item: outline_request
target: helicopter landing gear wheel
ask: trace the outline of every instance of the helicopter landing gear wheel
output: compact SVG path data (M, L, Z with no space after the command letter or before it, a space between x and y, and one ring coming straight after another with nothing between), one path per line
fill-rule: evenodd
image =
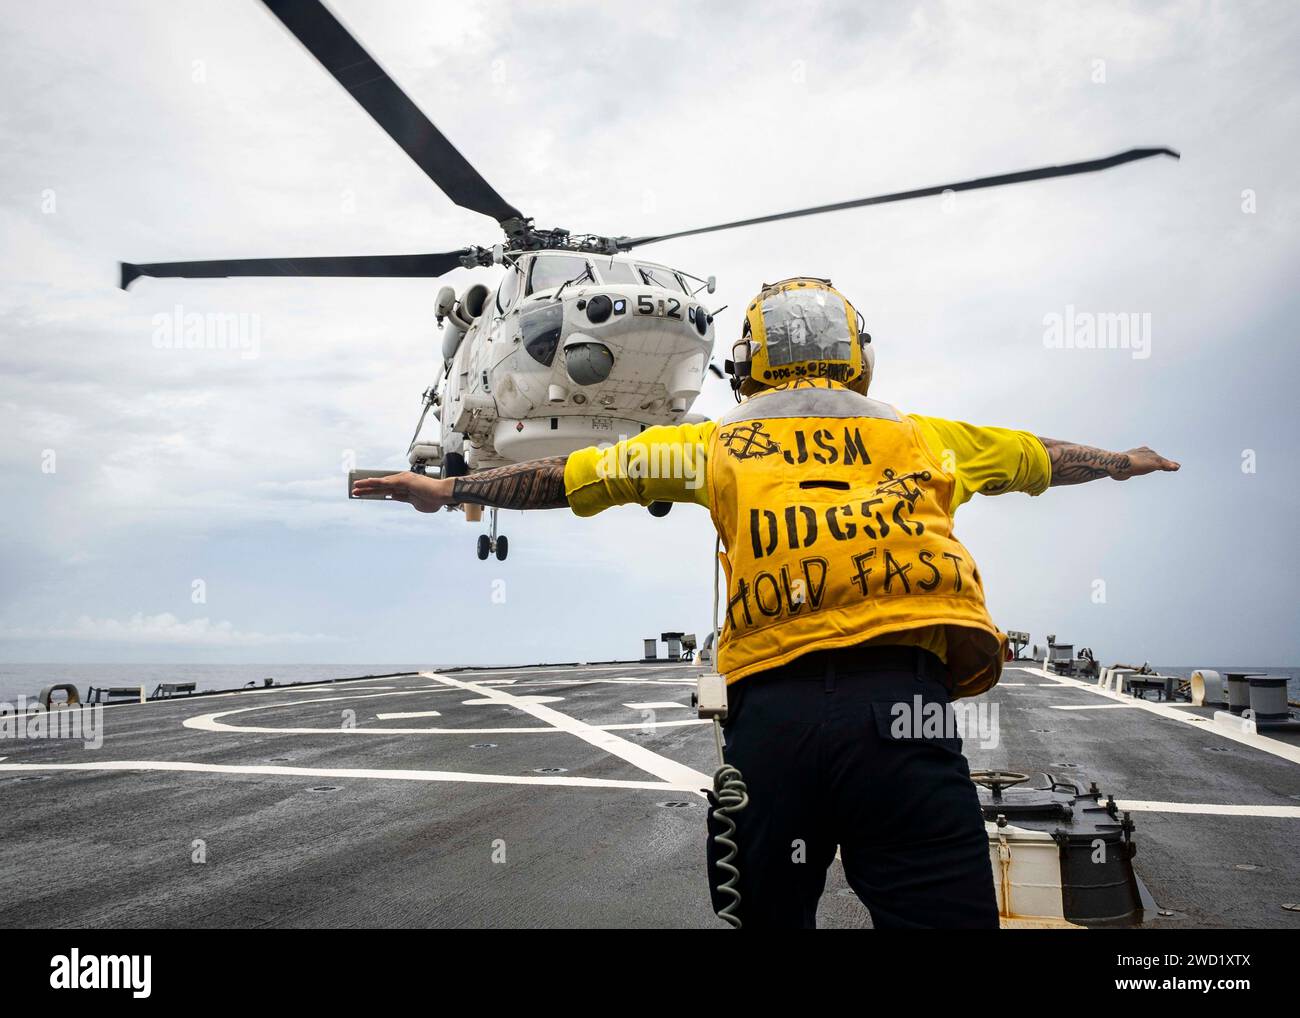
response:
M486 560L494 553L498 561L504 561L508 553L508 540L505 535L498 535L497 529L498 519L498 508L490 507L490 534L479 535L477 543L477 555L480 560Z

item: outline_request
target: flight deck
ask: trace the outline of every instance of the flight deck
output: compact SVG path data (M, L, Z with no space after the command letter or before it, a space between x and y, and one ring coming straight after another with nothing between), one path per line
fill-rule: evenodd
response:
M716 764L712 732L689 705L698 665L636 662L427 672L103 707L101 746L65 739L0 740L0 927L723 927L710 908L704 863L706 788ZM1140 700L1022 663L1007 667L1001 683L980 701L998 710L997 745L965 740L972 769L1002 768L1098 783L1136 823L1134 867L1158 907L1143 924L1176 927L1300 927L1300 738L1238 732L1191 705ZM871 921L834 864L818 918L823 927L866 927Z

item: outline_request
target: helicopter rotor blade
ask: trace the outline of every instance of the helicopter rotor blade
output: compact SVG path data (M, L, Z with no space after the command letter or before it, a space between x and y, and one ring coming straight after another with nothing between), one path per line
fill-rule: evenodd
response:
M265 5L382 128L457 205L494 217L500 223L524 219L521 212L504 199L479 173L423 113L320 0L262 0Z
M618 240L620 249L627 250L633 247L678 238L794 218L938 195L950 191L954 192L989 188L1035 180L1094 172L1158 155L1169 155L1178 160L1179 153L1167 148L1136 148L1105 158L1026 170L906 191L898 192L746 219L665 234Z
M139 277L172 278L215 278L238 277L358 277L431 278L439 276L462 264L462 257L471 253L470 248L451 252L407 255L387 255L187 261L141 264L121 263L120 287L125 290Z

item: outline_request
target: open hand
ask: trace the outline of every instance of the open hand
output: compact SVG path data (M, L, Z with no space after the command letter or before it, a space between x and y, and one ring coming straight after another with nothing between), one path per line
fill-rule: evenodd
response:
M1122 459L1111 471L1111 476L1118 481L1159 471L1174 472L1180 470L1180 464L1163 457L1150 448L1144 446L1126 451Z
M352 495L358 497L382 494L393 500L408 503L421 512L430 513L453 504L453 478L437 479L406 471L388 476L360 479L353 484Z

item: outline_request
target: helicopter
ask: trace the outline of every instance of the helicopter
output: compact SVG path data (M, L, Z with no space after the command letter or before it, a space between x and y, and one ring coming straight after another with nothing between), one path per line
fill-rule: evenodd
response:
M496 244L421 254L245 259L119 264L122 290L140 278L313 277L436 278L456 268L505 268L495 288L476 282L459 294L446 285L436 294L434 314L441 336L441 368L423 396L423 408L406 455L412 471L450 478L538 457L562 455L632 435L652 426L703 419L689 412L709 373L723 374L711 360L716 309L696 298L715 291L716 282L630 253L657 242L805 216L1102 170L1158 155L1180 156L1169 148L1135 148L1108 157L966 180L654 235L607 236L541 227L501 196L392 79L321 0L262 0L265 6L455 204L495 219L504 236ZM498 529L497 510L491 507L489 532L477 537L477 557L506 559L510 542ZM420 437L431 409L438 423L437 435ZM387 475L394 470L352 470L348 479ZM462 507L469 521L481 521L481 506ZM665 516L669 503L651 503L651 515Z

